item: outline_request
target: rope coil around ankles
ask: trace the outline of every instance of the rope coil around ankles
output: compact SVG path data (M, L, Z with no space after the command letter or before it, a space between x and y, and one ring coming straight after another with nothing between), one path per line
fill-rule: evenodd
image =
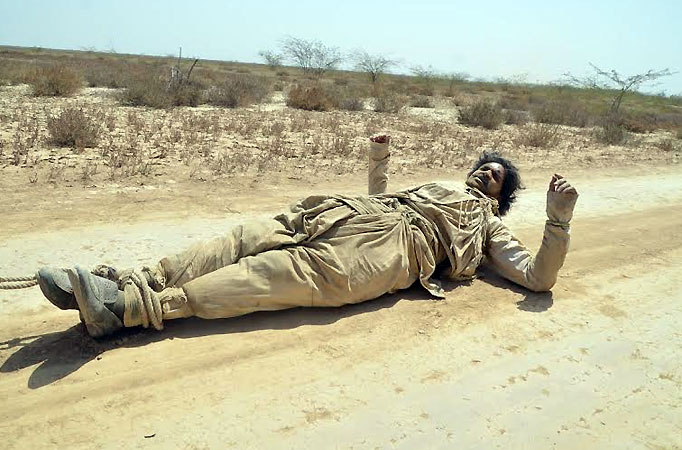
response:
M125 303L124 324L128 326L139 319L141 320L141 324L144 328L148 328L150 324L157 330L163 330L163 311L158 295L150 286L147 278L142 271L130 270L121 274L118 280L119 288L123 290L125 294Z

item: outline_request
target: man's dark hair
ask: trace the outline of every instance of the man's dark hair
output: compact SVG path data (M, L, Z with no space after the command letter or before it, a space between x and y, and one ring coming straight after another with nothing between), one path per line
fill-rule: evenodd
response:
M504 167L505 171L505 175L500 194L499 205L499 213L501 217L506 214L516 200L518 190L524 189L521 179L519 171L509 160L501 156L498 152L492 151L493 152L484 151L483 153L472 167L468 175L469 176L475 172L478 168L487 163L498 163Z

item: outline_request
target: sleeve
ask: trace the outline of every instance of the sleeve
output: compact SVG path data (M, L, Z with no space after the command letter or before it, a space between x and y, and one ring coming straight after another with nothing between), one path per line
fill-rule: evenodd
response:
M368 173L368 193L369 195L386 193L387 187L388 177L387 170L390 157L389 144L387 143L382 143L370 142Z
M487 254L492 266L504 277L535 292L550 290L555 284L559 270L563 265L570 241L570 229L569 224L575 199L569 199L570 207L556 208L557 203L555 199L557 193L549 192L547 213L548 217L545 226L542 242L538 252L534 255L517 239L498 217L494 217L489 223Z

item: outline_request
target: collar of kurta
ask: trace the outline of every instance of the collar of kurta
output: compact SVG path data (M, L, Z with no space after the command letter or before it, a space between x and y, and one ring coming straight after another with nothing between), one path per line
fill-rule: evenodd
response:
M477 198L487 201L494 215L500 217L499 210L499 203L497 199L488 196L479 190L472 187L468 187L464 190L471 195Z

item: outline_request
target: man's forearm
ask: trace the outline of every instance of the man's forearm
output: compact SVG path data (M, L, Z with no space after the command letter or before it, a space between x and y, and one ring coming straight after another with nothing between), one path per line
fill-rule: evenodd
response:
M389 144L387 143L370 142L368 173L368 193L369 195L385 193L387 189L388 175L388 162L390 157Z

